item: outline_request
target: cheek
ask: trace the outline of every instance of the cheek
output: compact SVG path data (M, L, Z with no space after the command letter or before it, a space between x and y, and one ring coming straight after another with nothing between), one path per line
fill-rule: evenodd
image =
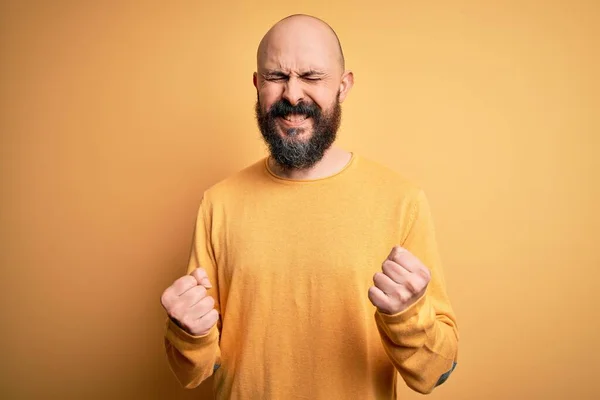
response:
M326 87L322 87L318 88L313 88L316 90L311 91L309 95L313 102L315 102L323 111L328 110L332 107L338 94L338 90L334 91L330 89L332 88Z
M268 111L271 107L273 103L272 101L265 101L264 98L260 97L259 100L259 102L260 108L263 113L267 113Z
M263 111L267 111L271 106L274 103L279 100L281 96L280 92L276 86L277 85L266 85L260 88L258 93L259 97L259 101Z

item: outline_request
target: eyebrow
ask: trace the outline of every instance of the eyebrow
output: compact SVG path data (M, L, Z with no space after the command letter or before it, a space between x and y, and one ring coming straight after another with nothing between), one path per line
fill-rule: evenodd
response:
M311 69L306 72L302 73L299 75L302 79L304 77L315 76L321 76L326 75L325 72L320 71Z
M290 75L280 70L267 70L261 75L265 76L274 77L287 77ZM311 76L322 76L326 75L326 73L318 70L310 69L309 71L303 72L299 74L299 77L304 78Z
M261 74L264 76L275 77L286 77L289 75L282 71L276 70L267 70Z

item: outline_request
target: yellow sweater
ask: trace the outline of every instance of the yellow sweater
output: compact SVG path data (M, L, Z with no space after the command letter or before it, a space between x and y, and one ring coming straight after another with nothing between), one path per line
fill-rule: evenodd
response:
M207 190L200 206L188 272L200 266L206 269L213 285L209 292L215 299L222 319L206 336L193 337L168 320L165 343L170 367L184 387L195 387L215 372L214 386L217 399L309 399L313 400L352 399L396 399L397 372L411 388L426 394L445 380L456 364L458 335L455 319L446 291L427 200L422 191L375 162L353 155L347 166L334 176L313 180L291 180L278 177L270 171L265 158ZM407 248L430 269L432 277L425 295L408 309L396 315L386 315L378 312L368 299L368 288L393 246L398 244Z

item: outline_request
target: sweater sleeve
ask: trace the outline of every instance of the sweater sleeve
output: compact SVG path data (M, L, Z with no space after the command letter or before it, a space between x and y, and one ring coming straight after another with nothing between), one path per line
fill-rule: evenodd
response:
M458 333L455 316L445 289L445 282L437 248L432 220L428 203L424 193L420 191L412 206L411 218L402 245L405 248L421 260L431 273L431 279L424 295L407 309L397 314L389 315L376 311L375 316L376 322L386 353L408 386L415 391L426 394L445 381L456 366L457 361Z
M192 336L171 320L167 319L164 343L170 368L173 372L183 387L188 388L194 388L214 373L220 364L220 354L219 341L221 326L221 318L207 334L200 336ZM211 220L208 211L208 203L203 199L198 212L194 236L187 272L191 273L194 269L201 267L205 269L213 287L207 291L215 300L215 308L220 312L219 292L215 259L210 242L210 230Z

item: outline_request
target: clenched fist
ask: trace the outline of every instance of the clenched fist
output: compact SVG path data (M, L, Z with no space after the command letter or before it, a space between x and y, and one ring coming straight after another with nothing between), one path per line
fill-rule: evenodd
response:
M178 279L164 291L161 297L161 302L170 318L176 322L180 327L193 336L200 336L208 333L211 328L215 325L219 318L217 310L214 308L215 302L213 298L207 295L207 289L212 287L205 270L201 268L197 268L190 274L182 277Z
M387 314L396 314L406 309L417 301L425 292L431 278L430 271L422 264L420 260L405 249L396 245L382 265L382 272L378 272L373 276L374 286L369 288L368 296L373 305L377 307L380 312Z

